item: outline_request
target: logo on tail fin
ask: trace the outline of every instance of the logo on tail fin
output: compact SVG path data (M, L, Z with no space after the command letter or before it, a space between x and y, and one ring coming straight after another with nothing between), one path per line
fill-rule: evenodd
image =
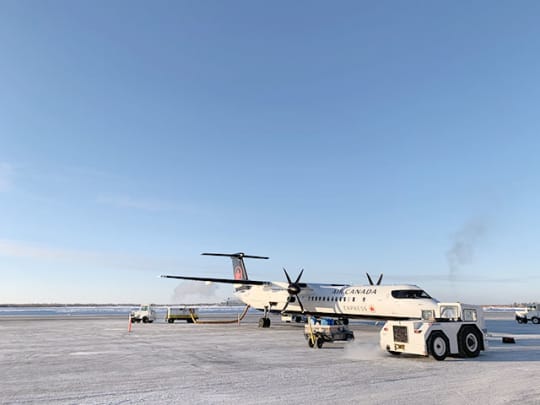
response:
M244 263L241 257L232 257L233 267L233 275L235 280L246 280L248 279L247 274Z
M243 272L241 267L239 266L235 266L234 269L234 279L237 280L241 280L245 279L243 276Z

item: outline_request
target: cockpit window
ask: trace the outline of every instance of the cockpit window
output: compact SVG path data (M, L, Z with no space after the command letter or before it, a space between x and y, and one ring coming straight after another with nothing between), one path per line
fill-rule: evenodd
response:
M429 299L431 298L425 291L421 290L393 290L391 293L393 298L400 299L417 299L421 298L425 299Z

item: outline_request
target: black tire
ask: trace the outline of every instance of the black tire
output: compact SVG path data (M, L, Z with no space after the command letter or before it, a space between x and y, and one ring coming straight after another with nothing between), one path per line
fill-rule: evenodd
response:
M270 318L266 318L265 321L266 321L265 323L265 327L268 328L270 327L271 323L271 322Z
M471 328L467 328L462 331L460 338L459 344L460 348L460 354L470 358L476 357L480 354L481 348L481 340L482 338L480 334L477 329Z
M533 317L531 320L532 323L534 324L538 324L540 323L540 319L537 317Z
M435 360L440 361L444 360L447 356L449 352L449 344L448 340L444 334L440 331L436 331L431 334L429 339L428 350Z
M349 319L347 318L345 318L342 320L343 324L344 325L348 325L349 323Z
M142 322L144 323L148 323L148 319L149 320L146 316L142 318Z
M520 324L524 323L523 322L523 320L521 319L517 319L517 323Z
M190 323L194 323L193 320L194 319L188 318L186 321L186 322L192 324Z
M322 347L324 343L324 339L320 337L318 337L316 342L317 348L322 348Z
M308 345L310 348L314 348L315 345L312 338L310 337L308 337Z
M171 324L174 323L174 319L168 319L167 322Z
M389 353L394 356L398 356L402 354L401 352L391 351L392 350L387 350L388 352Z
M131 318L131 323L135 323L136 321L136 319L135 318Z

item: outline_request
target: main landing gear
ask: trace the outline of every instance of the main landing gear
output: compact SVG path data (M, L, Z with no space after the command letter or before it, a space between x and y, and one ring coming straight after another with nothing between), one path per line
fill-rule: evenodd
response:
M271 324L271 320L270 319L268 316L268 308L269 307L265 306L264 311L264 317L263 317L259 319L259 327L264 328L269 328Z

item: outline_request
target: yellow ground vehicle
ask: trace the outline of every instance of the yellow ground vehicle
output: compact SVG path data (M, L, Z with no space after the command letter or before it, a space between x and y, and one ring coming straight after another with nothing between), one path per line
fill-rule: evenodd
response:
M321 348L325 342L344 341L354 340L354 334L341 320L329 318L320 318L310 317L304 327L304 335L308 342L309 347L314 348L314 347Z
M173 323L179 320L185 321L188 323L192 323L198 320L198 311L196 308L180 307L167 307L167 311L165 317L165 321L169 323Z

